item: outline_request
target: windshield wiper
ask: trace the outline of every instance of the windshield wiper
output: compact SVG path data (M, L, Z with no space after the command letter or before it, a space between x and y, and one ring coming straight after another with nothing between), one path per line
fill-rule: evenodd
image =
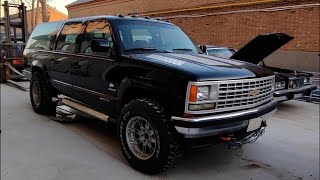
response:
M156 48L132 48L130 49L125 50L127 51L146 51L159 50Z
M173 49L171 50L184 51L195 51L193 49L183 48L175 48L177 49Z
M148 48L134 48L125 50L128 52L133 51L156 51L161 52L172 53L172 51L166 50L162 50L155 48L150 48L152 47Z

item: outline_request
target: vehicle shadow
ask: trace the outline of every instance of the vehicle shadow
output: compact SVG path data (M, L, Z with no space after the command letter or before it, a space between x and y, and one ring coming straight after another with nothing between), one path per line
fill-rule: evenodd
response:
M278 111L290 112L294 112L295 110L299 108L299 107L292 103L286 102L280 102L278 106Z
M215 145L197 148L189 148L185 149L185 154L183 158L179 160L174 168L168 170L167 172L153 176L146 176L149 177L164 177L170 174L170 176L173 174L182 174L186 175L188 172L186 169L190 170L189 173L193 174L195 171L204 172L209 170L211 171L220 171L221 167L225 167L235 163L233 162L241 159L239 159L234 150L227 149L227 146L224 144L218 144L220 145ZM107 154L114 157L129 166L127 162L122 154L117 138L116 133L117 129L116 125L107 123L99 120L85 117L78 117L76 121L67 121L62 123L65 127L71 130L79 135Z

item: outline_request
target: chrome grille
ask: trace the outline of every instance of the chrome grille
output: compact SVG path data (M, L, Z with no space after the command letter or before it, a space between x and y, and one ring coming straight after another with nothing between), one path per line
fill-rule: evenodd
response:
M203 114L208 113L221 112L245 109L258 106L268 102L273 98L274 84L275 76L251 79L227 80L212 81L196 82L190 82L188 85L185 107L185 113L196 114ZM210 99L202 101L193 102L189 102L190 88L192 85L201 86L210 86L210 90L213 90L214 92L218 92L214 99ZM195 111L189 110L189 104L204 104L207 103L215 103L215 108L211 109L201 110Z
M299 78L294 78L289 80L289 88L294 89L302 87L304 84L304 77L297 77Z
M273 93L273 86L274 86L273 82L274 76L256 79L248 79L242 80L238 82L232 81L219 84L219 97L216 108L218 110L228 110L243 109L247 107L253 107L259 105L272 99Z

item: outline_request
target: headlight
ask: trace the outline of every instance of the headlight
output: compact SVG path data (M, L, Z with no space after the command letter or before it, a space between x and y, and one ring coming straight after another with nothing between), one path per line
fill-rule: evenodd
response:
M304 83L305 85L308 84L313 84L314 82L314 81L313 77L307 77L304 79Z
M275 89L278 90L280 89L284 89L286 84L285 85L285 81L278 81L280 82L276 82L275 85Z
M218 85L205 86L201 86L191 85L189 97L189 101L192 102L196 102L208 100L217 100L219 95L218 90Z
M191 111L205 110L214 109L216 106L216 102L213 101L216 101L218 99L219 93L218 85L205 85L199 86L195 85L191 85L189 95L189 102L188 109Z
M210 90L209 86L201 86L199 87L198 88L197 97L197 101L201 101L209 99L209 88Z

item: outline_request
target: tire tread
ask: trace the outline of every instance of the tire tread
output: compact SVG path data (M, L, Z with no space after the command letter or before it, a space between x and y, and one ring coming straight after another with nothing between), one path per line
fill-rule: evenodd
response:
M121 112L121 116L119 117L123 117L126 112L135 104L138 102L140 102L144 103L155 110L155 111L159 116L162 121L162 123L166 125L168 130L169 144L169 152L167 160L162 169L148 173L149 174L155 174L163 172L173 167L176 163L183 155L183 149L181 145L181 138L178 133L174 128L168 121L168 117L164 109L159 103L154 100L146 98L141 98L132 101L125 105L122 111Z

